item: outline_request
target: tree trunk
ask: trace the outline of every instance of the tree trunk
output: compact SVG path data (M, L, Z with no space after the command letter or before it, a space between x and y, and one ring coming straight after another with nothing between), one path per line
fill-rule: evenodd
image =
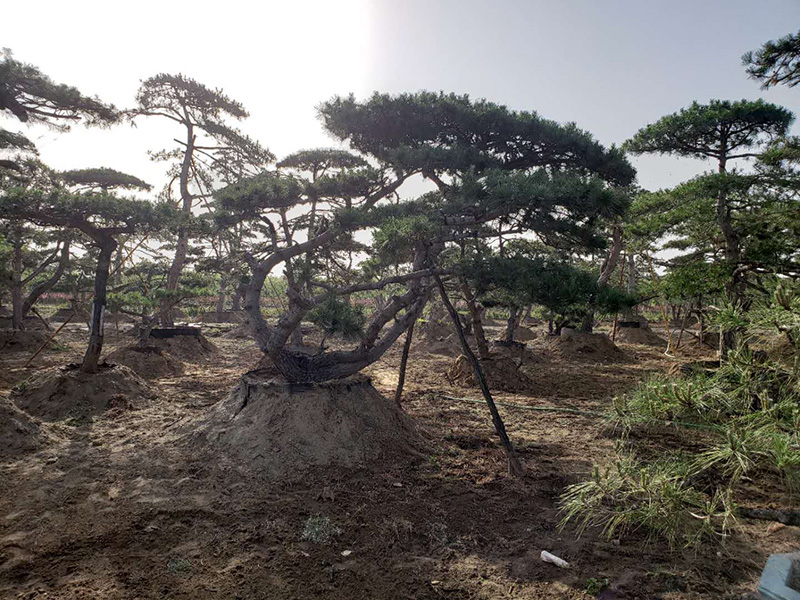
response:
M23 302L22 311L23 319L32 308L38 299L54 287L60 280L67 268L69 263L70 253L70 243L67 239L61 249L59 261L55 271L48 279L41 282L33 287Z
M231 310L236 311L241 311L241 300L243 297L246 289L246 285L240 283L235 290L232 299L232 303Z
M514 333L519 323L520 310L516 307L509 307L509 312L504 339L505 343L511 345L514 341Z
M16 330L20 330L24 329L24 324L22 278L23 261L22 258L22 244L21 239L17 238L14 243L12 263L11 284L12 316L12 329Z
M495 404L484 375L482 368L478 359L472 351L468 344L459 320L458 314L449 299L440 277L436 274L435 279L443 302L450 316L460 340L463 352L470 362L484 397L489 407L495 429L503 445L508 462L509 473L513 476L524 476L524 469L516 454L510 439L507 434L503 421Z
M398 382L395 394L395 403L399 408L403 408L401 402L409 354L414 332L415 322L412 323L407 331L402 353L398 376Z
M489 357L489 349L484 330L482 326L482 315L484 311L478 304L474 298L472 291L466 280L462 278L460 284L472 321L472 329L480 358L485 359Z
M221 278L220 281L217 300L215 309L218 314L224 311L225 302L227 286L227 283L224 278Z
M189 175L192 162L195 138L193 132L193 127L192 123L187 123L187 141L180 173L180 191L182 203L181 211L186 217L190 217L194 198L189 189ZM167 292L177 292L179 281L187 257L189 244L189 235L185 228L181 226L178 235L175 254L168 273L167 284ZM170 300L167 296L161 303L161 323L165 326L174 326L170 304Z
M114 239L109 237L104 237L99 241L100 249L95 275L93 308L89 344L81 366L81 371L88 373L96 373L103 345L104 325L104 317L107 295L107 289L112 255L117 245Z

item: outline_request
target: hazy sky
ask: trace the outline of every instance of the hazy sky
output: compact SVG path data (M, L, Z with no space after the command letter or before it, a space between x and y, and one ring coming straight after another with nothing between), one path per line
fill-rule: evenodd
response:
M606 144L621 143L642 126L695 100L759 98L800 110L800 88L763 91L745 75L739 59L743 52L800 28L799 0L559 0L362 0L227 2L196 0L192 2L52 2L47 0L34 3L17 2L1 8L0 45L11 48L19 60L33 63L58 82L68 83L121 107L132 105L140 80L160 72L182 72L241 101L252 115L239 126L280 156L302 148L333 145L316 120L315 105L336 94L354 93L362 99L375 90L390 92L426 90L466 93L560 121L574 121ZM179 132L159 119L149 119L134 128L124 125L108 130L75 129L65 135L42 129L28 130L46 162L59 169L106 166L135 174L160 187L164 181L164 165L150 163L145 151L169 146ZM675 184L706 168L700 161L634 157L641 185L651 189ZM19 128L12 119L2 119L7 128Z

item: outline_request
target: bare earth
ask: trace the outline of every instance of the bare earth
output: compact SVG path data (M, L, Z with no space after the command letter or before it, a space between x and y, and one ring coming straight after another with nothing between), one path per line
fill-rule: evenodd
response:
M608 540L591 531L577 539L574 528L558 531L557 499L565 486L588 476L593 462L611 456L615 439L594 417L499 407L529 474L518 480L507 477L505 461L485 405L461 400L481 398L477 390L451 386L445 376L454 359L445 355L411 352L404 407L430 448L430 454L356 470L328 469L291 482L270 480L253 467L185 443L186 436L233 387L242 373L256 366L261 354L247 339L211 337L218 353L185 361L182 375L151 380L156 397L144 408L116 407L93 419L40 424L42 438L34 452L0 460L0 598L164 599L418 598L423 599L590 598L586 586L608 579L608 587L598 597L611 598L750 598L767 555L800 546L800 529L751 520L720 549L670 552L660 540L648 543L644 531L620 540ZM629 360L601 362L551 353L531 342L534 358L523 367L535 386L524 393L497 393L497 401L537 407L556 406L603 412L612 398L652 372L665 371L675 362L653 346L620 344ZM69 349L43 353L30 368L23 368L28 352L0 353L2 395L37 370L79 360L85 335L73 331L61 340ZM393 397L401 344L366 372L384 397ZM332 533L326 543L304 539L303 530L310 516L328 517ZM752 506L787 506L792 502L770 489L752 489L747 500ZM691 444L691 439L675 436L639 442L656 453L661 444ZM544 549L572 563L565 571L539 560ZM111 338L108 351L130 344L130 338ZM712 354L692 351L696 358Z

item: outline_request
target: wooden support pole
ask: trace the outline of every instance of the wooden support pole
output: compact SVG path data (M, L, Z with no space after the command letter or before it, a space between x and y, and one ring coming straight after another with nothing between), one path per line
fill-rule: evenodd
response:
M507 456L509 473L513 476L524 476L524 469L506 432L504 424L495 404L484 375L480 362L469 346L463 331L458 314L449 299L441 279L438 274L434 276L443 302L452 320L462 346L462 350L472 365L475 375L485 400L489 407L495 429L500 438Z
M406 332L406 336L402 352L401 361L399 369L399 374L398 383L395 394L395 402L398 408L402 408L401 401L410 349L412 341L416 321L413 321Z
M37 350L28 360L25 364L23 368L28 367L32 362L44 349L48 345L52 342L52 341L59 333L70 321L77 311L73 311L73 312L56 330Z
M660 308L666 331L667 337L667 347L665 354L669 355L672 350L672 340L668 317L664 303L663 298L659 297ZM648 255L648 259L649 269L653 283L654 291L658 295L658 281L653 266L652 257Z

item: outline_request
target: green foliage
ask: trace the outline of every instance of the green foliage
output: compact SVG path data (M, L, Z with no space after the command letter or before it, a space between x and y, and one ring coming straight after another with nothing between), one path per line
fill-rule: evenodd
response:
M364 327L365 317L362 308L358 306L354 306L348 302L332 295L308 313L308 319L322 329L326 335L338 334L347 339L355 339L359 337Z
M645 530L650 537L659 536L665 539L671 547L688 547L724 537L735 523L734 506L729 493L721 492L708 495L691 486L687 481L691 470L687 463L675 457L666 458L647 464L642 463L632 453L622 453L612 465L604 469L595 466L590 480L569 486L561 498L562 527L572 521L577 522L580 532L589 527L601 529L608 539L619 537L640 529Z
M759 50L746 52L741 59L746 68L747 74L752 78L761 82L762 90L782 83L792 88L800 82L800 33L787 35L777 40L768 41Z
M626 293L612 287L598 285L596 275L575 266L558 257L522 246L516 248L512 245L504 256L482 252L475 253L462 263L461 269L483 304L490 306L494 304L518 307L534 304L543 306L558 315L556 320L564 324L577 324L588 314L596 312L612 314L635 303Z
M105 191L113 189L142 190L148 191L153 187L137 177L113 169L102 167L104 168L93 168L63 171L59 174L62 180L69 185L79 186L88 189L99 189Z
M530 112L517 112L485 100L472 100L467 96L440 93L421 92L413 94L390 95L377 93L361 104L352 97L336 97L322 105L319 110L325 128L338 139L348 140L353 148L401 169L461 173L473 169L480 173L488 168L527 169L548 165L561 168L596 173L609 182L626 185L633 180L635 172L619 150L604 148L589 135L572 124L562 125Z
M70 127L65 122L83 121L86 125L107 125L119 121L120 115L113 105L105 104L98 99L85 96L74 87L55 83L35 66L17 61L9 49L3 49L0 53L0 112L8 111L23 122L30 123L40 122L64 131Z
M625 143L625 149L636 154L653 152L722 160L740 157L733 152L745 152L760 145L773 136L785 136L795 116L787 109L759 100L730 101L714 100L705 105L695 102L689 107L667 116L637 132L633 138Z

